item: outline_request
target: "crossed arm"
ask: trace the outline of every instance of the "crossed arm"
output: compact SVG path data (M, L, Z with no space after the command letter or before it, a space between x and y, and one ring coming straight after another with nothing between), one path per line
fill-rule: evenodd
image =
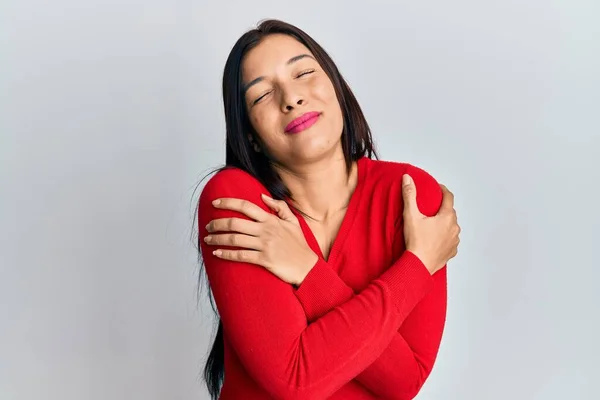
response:
M446 280L445 267L432 277L418 258L408 251L402 253L394 264L360 293L355 294L321 258L297 290L257 265L223 260L213 256L207 246L201 243L207 273L221 318L228 329L228 336L241 361L256 382L275 396L290 399L328 397L351 380L356 379L375 394L389 398L411 399L418 391L431 369L437 353L445 318ZM212 208L209 201L223 197L244 198L264 207L259 197L262 190L210 180L201 196L199 218L200 228L214 218L243 217L240 213ZM228 182L239 177L236 170L218 178Z
M447 288L446 266L433 275L433 288L415 307L406 318L382 354L370 365L354 378L375 395L388 399L411 399L415 397L431 372L438 352L445 323ZM324 263L319 263L310 272L295 293L303 308L308 322L312 323L332 310L353 298L355 294L335 272Z

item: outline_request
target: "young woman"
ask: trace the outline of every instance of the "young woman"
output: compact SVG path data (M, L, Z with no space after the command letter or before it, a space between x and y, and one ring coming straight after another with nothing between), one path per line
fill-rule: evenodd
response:
M446 314L446 262L457 254L459 231L451 193L423 170L407 163L378 161L367 122L351 90L326 52L301 29L277 20L268 20L243 35L232 48L224 69L223 90L226 124L226 166L214 175L204 187L198 204L199 242L208 280L220 317L218 333L204 372L213 399L413 399L432 370L441 340Z

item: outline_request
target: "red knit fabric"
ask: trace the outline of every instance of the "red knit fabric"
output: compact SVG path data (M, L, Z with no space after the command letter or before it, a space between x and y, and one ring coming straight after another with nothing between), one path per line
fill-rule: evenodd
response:
M403 173L410 173L417 187L417 203L422 214L434 216L441 206L442 193L438 183L425 171L409 164L374 160L365 157L358 160L358 183L328 258L324 260L316 240L303 218L297 214L309 246L319 255L319 259L298 289L284 282L261 266L221 260L211 253L216 247L206 245L202 239L208 234L205 227L211 219L235 216L249 219L236 212L214 208L210 202L218 198L231 197L246 199L273 213L260 198L261 193L269 194L265 187L249 174L233 168L218 172L206 184L199 202L199 240L207 274L224 329L225 377L220 399L341 399L348 400L381 398L394 399L413 399L433 369L445 324L447 291L446 266L432 276L419 259L404 248L401 179Z

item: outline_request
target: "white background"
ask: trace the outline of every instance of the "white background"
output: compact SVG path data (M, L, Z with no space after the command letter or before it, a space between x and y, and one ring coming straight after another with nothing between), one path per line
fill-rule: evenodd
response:
M208 399L200 376L213 329L205 292L196 306L198 265L191 235L198 180L224 162L224 122L221 99L221 73L229 50L240 35L265 17L279 18L300 26L325 47L349 82L366 115L383 159L410 162L426 170L454 192L462 232L459 256L450 263L448 321L437 363L418 400L600 399L598 358L600 321L598 279L600 151L600 5L595 1L353 1L171 1L143 0L45 1L7 0L0 7L0 398L9 400Z

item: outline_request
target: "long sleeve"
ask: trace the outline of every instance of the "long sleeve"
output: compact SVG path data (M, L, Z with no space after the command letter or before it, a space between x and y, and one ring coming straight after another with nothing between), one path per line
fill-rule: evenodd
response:
M276 398L295 399L322 399L330 396L375 361L396 337L398 329L413 309L433 287L433 279L419 259L407 251L385 272L361 292L308 325L305 312L294 292L294 288L260 266L252 264L222 260L213 255L210 247L200 240L206 271L219 313L230 343L244 366L253 379ZM210 202L216 198L233 197L249 200L267 210L259 195L266 192L262 185L243 184L244 173L232 170L220 172L208 182L200 197L199 212L200 235L207 235L205 226L210 220L227 217L247 218L239 213L213 208ZM327 267L320 258L314 268Z
M445 323L446 311L446 266L433 275L433 288L417 305L405 320L383 353L370 365L354 378L375 395L388 399L398 399L405 400L414 398L431 372L437 356ZM306 312L307 321L311 323L354 297L354 292L326 263L320 263L312 270L295 293Z
M354 378L377 396L390 399L411 399L415 397L431 372L438 353L446 318L447 296L447 269L445 266L433 275L433 288L418 304L408 316L384 352L370 365ZM319 318L355 296L354 291L329 267L324 262L310 271L303 283L295 292L304 309L309 323ZM426 215L431 216L436 214L441 204L441 194L438 183L428 174L417 168L410 173L415 176L420 210ZM400 233L403 226L397 226L398 233L393 241L394 252L398 257L404 250L404 238Z

